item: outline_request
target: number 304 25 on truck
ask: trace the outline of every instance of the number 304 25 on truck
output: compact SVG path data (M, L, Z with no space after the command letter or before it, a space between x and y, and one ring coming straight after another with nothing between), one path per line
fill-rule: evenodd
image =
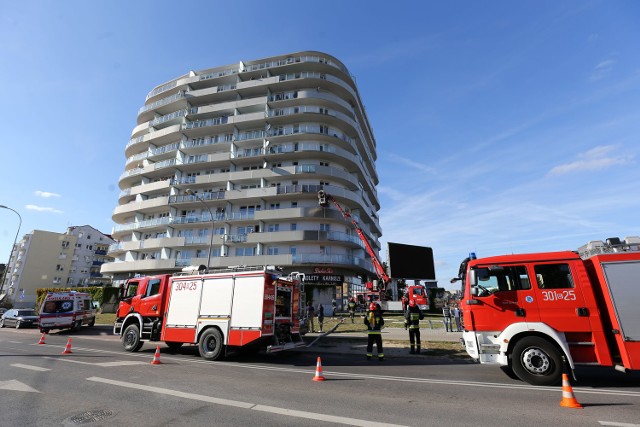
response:
M113 334L120 335L125 350L134 352L139 350L145 341L162 342L174 350L185 344L197 345L201 356L208 360L222 359L231 348L265 348L271 352L306 346L299 334L299 283L296 278L280 276L276 271L265 268L244 269L232 269L208 274L172 275L168 274L130 279L126 282L116 315Z
M459 276L451 281L463 280L462 306L465 330L462 339L468 354L481 363L496 364L508 367L523 381L536 385L552 385L560 382L564 365L572 370L578 365L611 366L623 372L640 369L640 319L638 305L640 301L640 237L628 237L622 241L618 238L590 242L575 251L553 252L497 256L478 259L472 254L460 265Z

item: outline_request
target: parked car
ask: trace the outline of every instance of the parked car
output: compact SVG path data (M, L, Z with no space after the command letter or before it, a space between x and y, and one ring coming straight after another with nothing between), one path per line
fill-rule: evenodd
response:
M38 323L38 316L34 309L10 309L4 313L0 319L0 328L7 326L13 326L17 329L24 327L37 327Z

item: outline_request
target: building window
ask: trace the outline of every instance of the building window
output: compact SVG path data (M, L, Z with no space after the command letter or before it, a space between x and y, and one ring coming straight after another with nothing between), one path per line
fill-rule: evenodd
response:
M268 227L268 232L278 232L279 230L279 224L269 224Z
M279 248L277 247L269 247L267 250L267 255L278 255L279 252Z
M241 248L235 248L235 256L254 256L256 253L256 248L254 247L249 247L243 248L239 247Z
M69 247L69 241L63 241L62 244L62 248L66 248L65 249Z
M289 251L290 254L294 256L296 255L297 251L297 250L296 246L290 246Z
M330 224L320 224L320 231L324 231L329 232L330 230Z
M291 223L290 226L290 230L292 231L296 231L297 229L297 223Z
M63 271L64 269L62 265L58 264L56 267L56 271Z

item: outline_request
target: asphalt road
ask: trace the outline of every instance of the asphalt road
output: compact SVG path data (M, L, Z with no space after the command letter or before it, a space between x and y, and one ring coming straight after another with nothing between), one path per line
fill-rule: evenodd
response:
M238 353L226 361L210 362L202 360L194 347L186 347L173 354L161 345L160 364L152 365L156 345L146 344L139 353L124 353L117 337L110 335L108 328L93 328L74 333L55 333L45 336L46 344L39 345L40 333L36 330L0 329L0 426L104 426L111 425L162 426L232 426L257 424L261 426L390 425L424 426L429 425L501 425L535 426L546 425L589 426L607 425L640 426L640 376L620 374L608 369L588 369L579 371L580 384L573 384L574 395L585 409L569 409L558 406L562 396L560 387L533 387L508 377L498 367L474 364L465 359L408 355L406 348L388 348L386 362L368 361L364 358L363 339L356 337L338 338L294 353L246 355ZM314 381L319 356L325 381ZM70 336L72 354L62 354ZM306 341L311 342L316 336L307 336Z

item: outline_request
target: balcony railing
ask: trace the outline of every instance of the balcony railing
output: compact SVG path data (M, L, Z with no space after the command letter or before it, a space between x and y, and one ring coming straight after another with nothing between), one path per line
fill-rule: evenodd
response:
M214 78L221 77L238 73L238 69L236 68L232 68L234 69L227 69L220 71L213 72L199 76L200 81Z
M225 198L225 191L219 191L215 192L208 192L198 193L198 196L193 195L189 195L169 196L169 203L195 202L199 200L219 200ZM193 177L187 177L190 178L195 178Z
M157 88L153 90L147 95L146 99L148 99L163 92L167 91L177 86L177 81L173 81L173 82L168 83Z
M138 114L151 110L170 103L185 97L185 93L182 91L178 92L178 93L162 99L148 105L144 106L139 109Z
M204 120L185 123L182 125L182 129L185 130L199 128L225 124L228 122L228 117L224 116L222 117L217 117Z

